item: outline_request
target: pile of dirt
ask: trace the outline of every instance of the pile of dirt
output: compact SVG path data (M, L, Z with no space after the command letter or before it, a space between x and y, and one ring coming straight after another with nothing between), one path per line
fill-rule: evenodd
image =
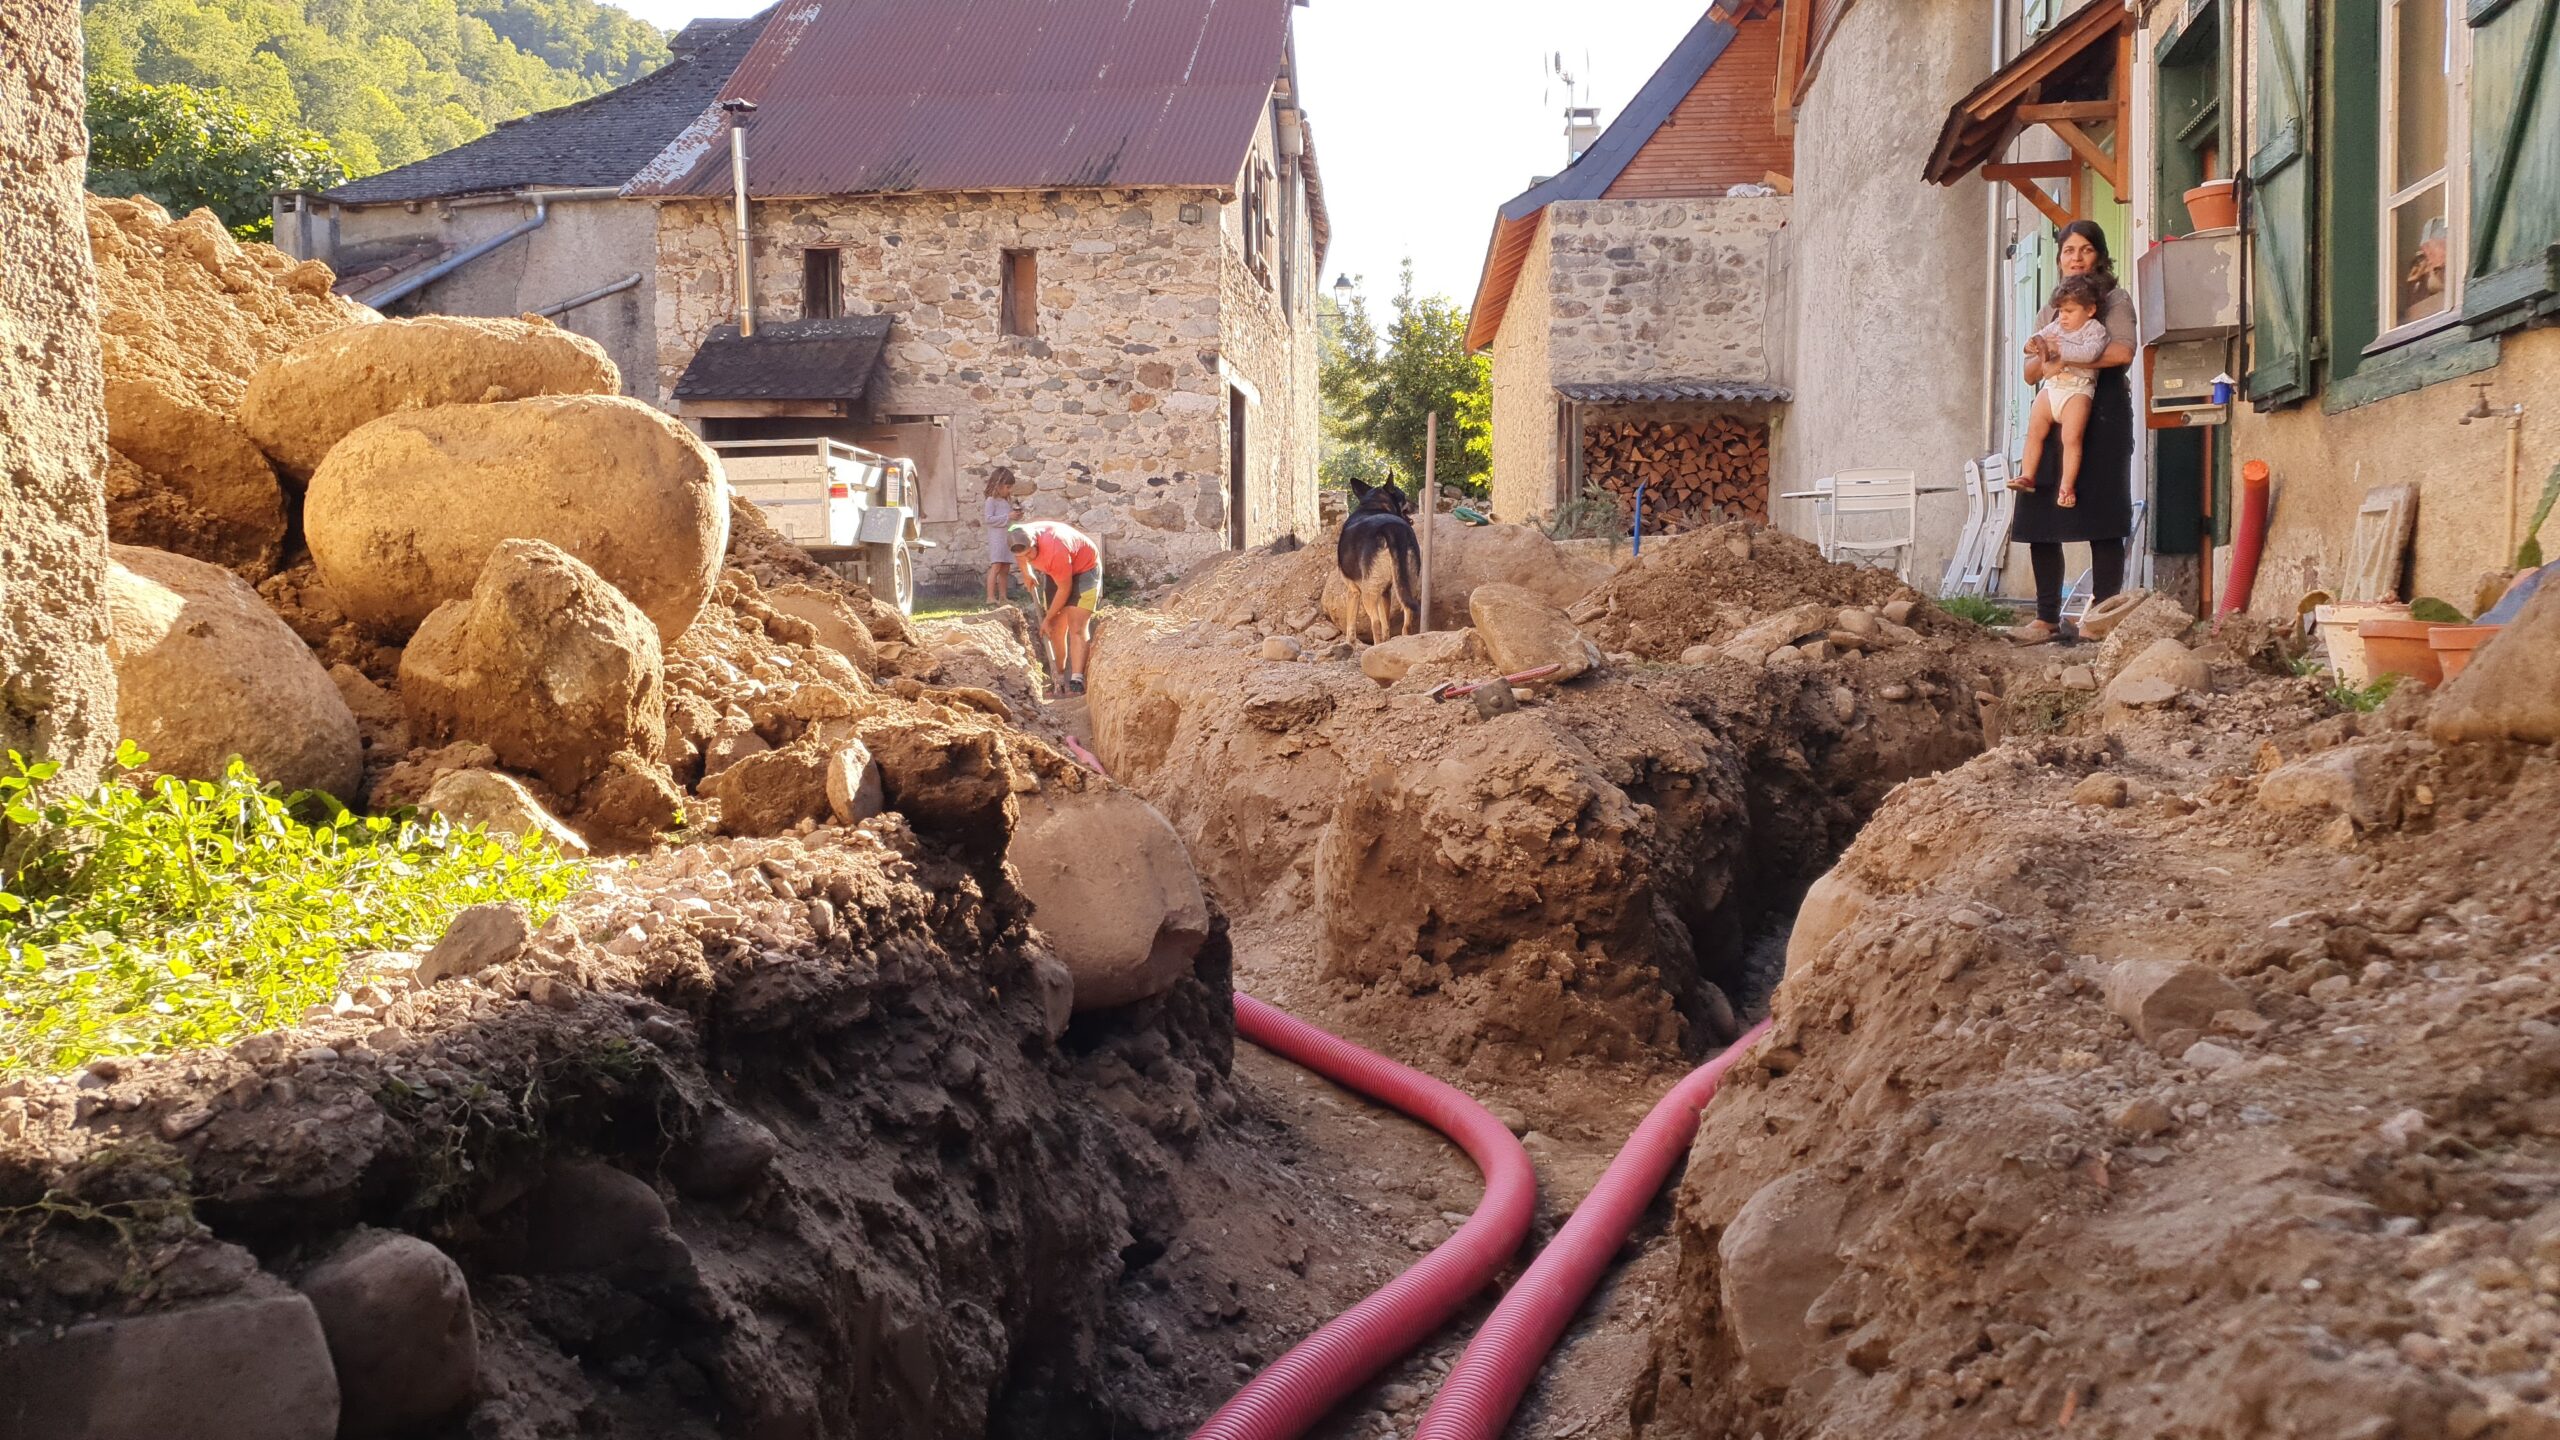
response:
M1746 661L1719 652L1685 665L1611 665L1495 718L1424 694L1449 666L1420 666L1384 687L1346 657L1285 660L1242 642L1279 601L1298 603L1332 551L1321 542L1305 551L1242 556L1198 578L1162 616L1115 615L1096 648L1090 697L1097 749L1113 774L1162 808L1190 844L1214 893L1236 918L1254 991L1401 1054L1487 1081L1518 1077L1566 1060L1664 1065L1734 1032L1736 1001L1751 1002L1751 935L1821 872L1895 781L1960 763L1983 743L1977 693L1991 686L1989 655L1904 632L1832 648L1822 633ZM1793 600L1832 584L1856 594L1869 580L1822 575L1791 593L1775 580L1753 592Z
M282 563L290 529L287 491L270 463L236 418L249 378L260 365L311 338L376 318L371 311L331 294L332 274L318 262L296 262L270 245L237 243L207 209L175 221L150 201L92 198L87 213L100 294L100 323L111 449L107 483L110 532L119 543L168 549L232 569L256 584Z
M2265 676L2220 656L2205 689L2088 709L2061 736L2012 742L1952 773L1902 787L1805 905L1768 1038L1708 1113L1678 1202L1679 1286L1658 1322L1654 1375L1638 1409L1642 1434L1969 1436L2012 1429L2112 1436L2551 1436L2560 1424L2560 829L2560 756L2540 746L2431 740L2426 697L2407 691L2377 715L2336 714L2312 681ZM2503 697L2549 714L2549 693Z
M1809 603L1880 610L1898 600L1918 601L1918 594L1889 571L1827 562L1813 544L1781 531L1748 522L1732 522L1654 542L1576 605L1573 614L1604 649L1671 661L1693 646L1722 644L1761 617ZM1917 603L1904 623L1934 638L1957 640L1975 627Z

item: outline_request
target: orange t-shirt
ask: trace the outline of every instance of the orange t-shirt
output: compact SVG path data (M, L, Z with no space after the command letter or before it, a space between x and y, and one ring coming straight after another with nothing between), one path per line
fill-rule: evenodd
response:
M1056 521L1031 521L1023 526L1033 534L1034 543L1027 555L1031 568L1064 586L1076 575L1099 567L1101 559L1098 548L1091 539L1072 527Z

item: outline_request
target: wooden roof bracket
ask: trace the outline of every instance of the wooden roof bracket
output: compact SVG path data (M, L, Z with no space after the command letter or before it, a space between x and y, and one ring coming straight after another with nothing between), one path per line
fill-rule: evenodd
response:
M2058 228L2068 224L2075 216L2054 199L2038 182L2051 179L2076 180L2081 172L2081 166L2069 162L2054 161L2027 163L1987 163L1981 167L1981 174L1995 183L2006 182Z

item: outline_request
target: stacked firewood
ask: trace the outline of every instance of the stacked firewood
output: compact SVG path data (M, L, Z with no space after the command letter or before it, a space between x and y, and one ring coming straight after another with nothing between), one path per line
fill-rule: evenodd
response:
M1698 423L1638 420L1604 420L1586 429L1583 460L1585 482L1607 491L1631 512L1639 484L1645 487L1646 528L1684 527L1726 519L1768 520L1770 469L1768 426L1728 416L1717 416Z

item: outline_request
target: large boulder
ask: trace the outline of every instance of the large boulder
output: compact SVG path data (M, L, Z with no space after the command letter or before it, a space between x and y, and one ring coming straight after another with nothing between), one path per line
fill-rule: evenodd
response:
M1752 1194L1718 1240L1718 1275L1726 1316L1751 1386L1761 1391L1784 1389L1814 1365L1826 1334L1808 1319L1813 1306L1845 1268L1840 1257L1847 1206L1843 1188L1806 1169L1771 1182Z
M404 411L554 395L613 395L621 390L619 373L599 343L535 317L520 319L433 316L349 327L308 340L259 367L249 378L240 409L241 423L249 436L295 480L308 479L339 440L372 420Z
M2210 689L2210 669L2204 661L2174 638L2157 639L2114 674L2102 694L2108 723L2119 723L2135 712L2172 703L2181 697Z
M506 767L537 775L561 795L575 795L605 772L617 751L657 754L664 741L664 677L658 636L644 614L593 570L555 545L537 540L508 540L496 546L468 599L445 604L427 619L403 654L400 689L416 743L433 746L464 739L487 746Z
M1432 518L1432 620L1435 628L1457 628L1469 623L1473 590L1487 583L1505 583L1527 589L1545 603L1560 609L1570 606L1615 573L1614 563L1583 548L1562 546L1534 526L1507 524L1472 526L1458 520L1454 515L1442 514Z
M63 1329L39 1329L0 1349L0 1440L169 1440L329 1440L338 1433L340 1399L328 1346L311 1302L291 1294L241 1294L172 1309L93 1320Z
M337 687L303 642L231 571L166 551L113 545L107 595L109 651L118 682L117 721L122 734L150 752L156 770L197 779L218 778L234 755L260 778L292 790L313 789L352 799L362 779L363 755L357 722Z
M581 559L639 607L670 642L693 621L715 580L728 530L724 484L715 456L676 420L641 402L618 396L564 396L487 405L453 406L385 417L358 429L333 449L312 480L305 511L305 531L321 578L345 615L378 633L396 636L412 631L436 607L469 594L490 554L505 540L544 540Z
M116 543L170 550L231 569L254 583L273 573L280 559L286 530L284 493L267 458L233 420L215 411L178 400L156 386L121 379L107 382L106 397L111 456L107 489L109 532Z
M878 670L878 645L852 600L843 595L805 584L789 584L766 591L764 598L774 609L811 626L817 644L833 650L866 674Z
M1433 631L1400 637L1374 645L1361 654L1360 664L1363 674L1379 684L1392 685L1414 670L1462 666L1474 652L1474 633L1469 629Z
M455 1261L425 1240L393 1232L363 1230L344 1243L302 1280L301 1288L317 1314L336 1373L341 1400L338 1434L342 1440L385 1440L414 1433L471 1404L478 1388L478 1345L473 1311L465 1277Z
M1506 583L1488 583L1475 586L1469 600L1469 612L1478 641L1499 674L1511 675L1555 664L1561 667L1550 679L1555 682L1570 680L1600 665L1600 653L1556 607L1525 587Z
M476 826L492 834L543 840L570 858L584 858L590 851L585 839L546 810L521 782L500 772L475 768L450 770L432 782L420 803L420 808L461 825Z
M1079 1012L1115 1007L1163 993L1188 973L1211 924L1206 899L1185 845L1163 816L1134 792L1097 786L1077 793L1051 789L1024 796L1007 858L1021 890L1036 904L1034 919L1074 978L1073 1008Z
M2470 663L2438 693L2428 719L2431 736L2444 744L2510 739L2543 744L2560 743L2560 584L2545 583L2502 630L2476 651Z
M767 749L745 756L706 778L699 788L701 795L719 802L721 830L735 836L772 836L782 834L805 820L818 820L830 816L829 778L833 751L814 735L780 749Z

